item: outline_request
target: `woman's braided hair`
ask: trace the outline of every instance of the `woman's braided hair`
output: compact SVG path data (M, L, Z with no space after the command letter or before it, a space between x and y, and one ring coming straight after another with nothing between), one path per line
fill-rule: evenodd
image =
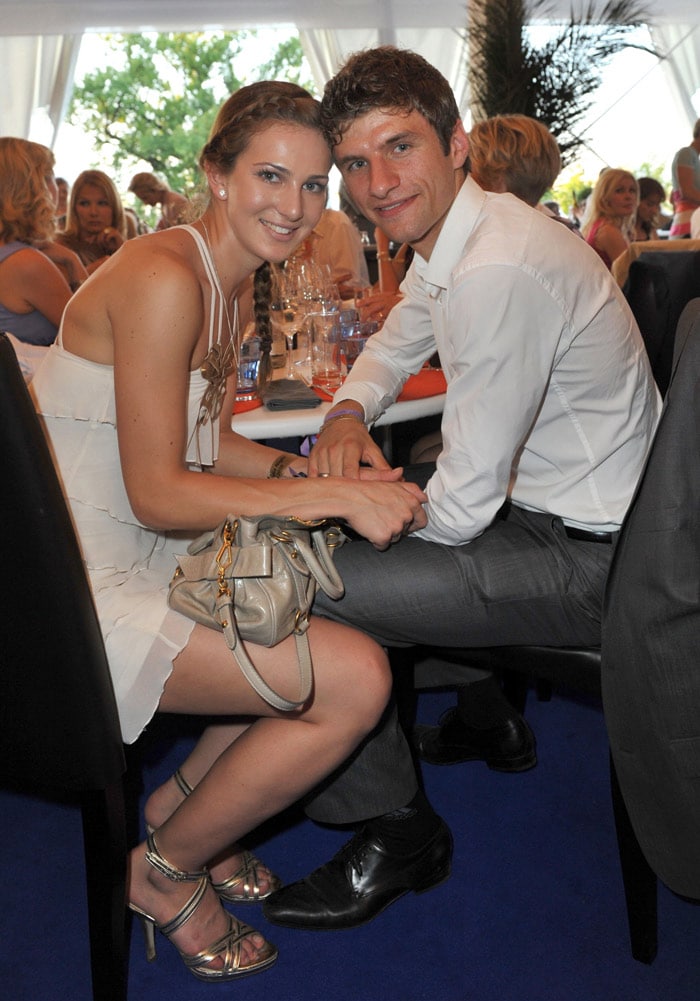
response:
M271 350L272 342L272 331L270 315L271 273L271 264L265 260L258 268L255 273L253 287L253 307L256 330L260 338L262 350L267 353Z
M232 170L238 157L246 148L254 135L276 122L294 124L320 131L320 104L303 87L284 81L260 81L244 87L232 94L219 110L207 142L200 155L199 164L202 169L208 164L226 175ZM269 311L271 276L270 264L265 262L255 271L253 297L256 328L264 350L269 350L272 341Z

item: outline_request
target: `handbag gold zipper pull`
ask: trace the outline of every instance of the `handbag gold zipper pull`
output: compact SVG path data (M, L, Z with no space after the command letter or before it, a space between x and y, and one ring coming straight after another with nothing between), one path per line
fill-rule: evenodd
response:
M230 595L230 590L227 584L225 577L226 570L232 565L232 545L237 528L237 521L232 528L231 523L227 521L224 528L222 544L216 556L217 572L219 595Z

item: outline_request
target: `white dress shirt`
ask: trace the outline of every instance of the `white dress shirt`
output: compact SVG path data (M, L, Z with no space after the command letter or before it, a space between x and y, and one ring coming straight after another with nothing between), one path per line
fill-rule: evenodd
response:
M443 449L428 487L428 525L415 535L454 546L469 541L485 531L508 496L517 506L562 517L567 524L598 531L616 531L627 509L659 419L660 401L640 334L625 299L607 269L581 240L511 195L486 193L468 177L448 213L429 262L417 256L402 286L403 298L362 353L334 400L354 399L364 407L366 420L371 424L396 397L408 375L416 373L437 348L448 385L442 424Z

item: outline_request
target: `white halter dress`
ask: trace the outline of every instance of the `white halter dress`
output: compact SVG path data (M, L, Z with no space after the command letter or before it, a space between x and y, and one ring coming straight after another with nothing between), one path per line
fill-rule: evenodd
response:
M63 349L60 332L35 376L31 387L38 411L43 417L83 552L105 642L125 743L134 742L152 718L172 669L172 662L188 641L194 622L167 607L168 584L175 569L174 553L182 553L193 535L155 531L140 524L131 508L122 477L117 436L113 367L90 362ZM202 369L190 373L188 401L188 462L195 468L214 464L218 454L219 416L226 371L231 369L233 348L220 340L226 308L208 248L196 229L185 226L195 239L211 282L209 353Z

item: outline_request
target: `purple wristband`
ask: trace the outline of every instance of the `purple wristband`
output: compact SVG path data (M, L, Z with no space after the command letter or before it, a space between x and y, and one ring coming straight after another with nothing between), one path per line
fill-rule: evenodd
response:
M335 419L342 416L353 416L360 422L364 424L364 419L362 414L355 409L349 408L343 408L327 415L323 421L322 426L333 421Z

